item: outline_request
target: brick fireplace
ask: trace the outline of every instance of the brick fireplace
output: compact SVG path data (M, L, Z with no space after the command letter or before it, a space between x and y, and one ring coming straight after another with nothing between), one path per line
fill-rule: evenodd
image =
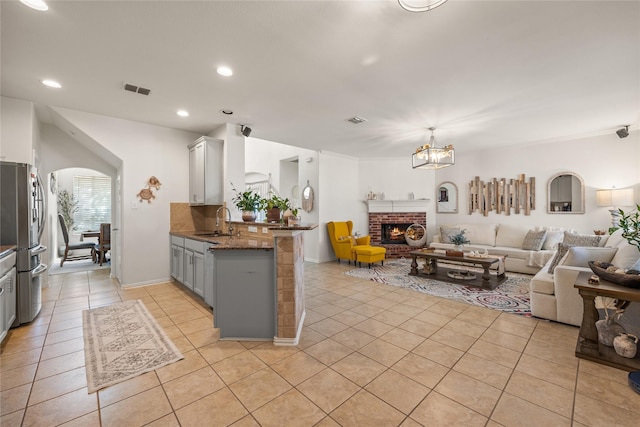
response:
M418 248L409 246L404 239L404 229L411 224L420 224L426 228L426 204L429 200L417 200L413 201L368 201L369 209L368 217L369 227L369 234L371 237L371 245L386 247L386 258L393 258L406 257L408 252Z

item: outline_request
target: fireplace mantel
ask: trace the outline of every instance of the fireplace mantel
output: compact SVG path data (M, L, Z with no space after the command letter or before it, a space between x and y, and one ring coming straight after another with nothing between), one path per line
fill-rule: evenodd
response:
M387 212L394 213L417 212L426 212L430 199L415 199L413 200L367 200L364 202L368 204L368 213L378 213Z

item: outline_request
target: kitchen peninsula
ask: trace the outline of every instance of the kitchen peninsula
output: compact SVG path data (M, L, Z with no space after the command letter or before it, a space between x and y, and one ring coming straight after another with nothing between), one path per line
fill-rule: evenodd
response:
M213 308L214 327L220 328L220 339L271 340L278 345L296 345L299 340L305 313L304 294L304 252L303 237L304 231L315 229L318 224L304 224L285 228L277 224L233 222L216 227L207 212L209 206L200 208L202 214L186 215L188 209L180 203L171 203L171 241L172 277L203 298ZM233 235L228 235L229 226L233 227Z

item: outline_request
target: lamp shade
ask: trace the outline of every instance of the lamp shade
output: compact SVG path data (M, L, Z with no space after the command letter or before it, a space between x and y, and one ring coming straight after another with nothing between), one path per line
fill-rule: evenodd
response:
M610 190L596 190L596 196L597 206L612 206L612 196L611 194L612 190L608 189Z
M631 188L627 188L625 189L619 189L597 190L596 193L596 200L598 206L609 206L613 207L620 206L634 206L634 190Z

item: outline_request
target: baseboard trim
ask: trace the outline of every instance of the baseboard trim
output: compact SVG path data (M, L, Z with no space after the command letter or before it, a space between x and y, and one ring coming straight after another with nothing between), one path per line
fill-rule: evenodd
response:
M301 332L306 314L306 309L302 314L295 338L284 338L274 337L273 341L274 345L285 346L294 346L298 345L301 334Z

